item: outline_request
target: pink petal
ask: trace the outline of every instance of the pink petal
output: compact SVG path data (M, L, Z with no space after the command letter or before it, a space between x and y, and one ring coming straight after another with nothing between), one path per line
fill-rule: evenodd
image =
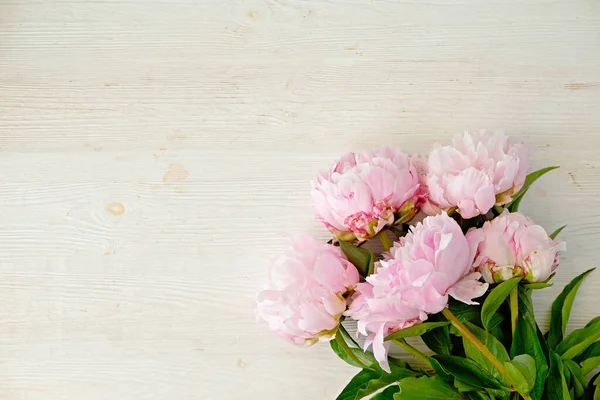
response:
M481 278L481 273L475 272L466 276L449 290L448 294L457 300L470 305L475 305L480 304L471 299L481 297L487 290L489 285L486 283L482 283L478 280Z
M375 335L372 343L373 349L373 353L381 368L386 372L391 373L390 366L389 368L388 354L390 343L388 342L384 342L384 336L381 328Z

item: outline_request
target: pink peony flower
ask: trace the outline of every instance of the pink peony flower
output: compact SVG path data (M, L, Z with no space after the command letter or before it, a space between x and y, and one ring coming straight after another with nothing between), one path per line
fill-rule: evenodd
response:
M362 241L374 237L384 226L392 224L397 218L407 222L416 214L420 193L419 177L415 166L409 157L399 150L391 147L383 147L379 151L373 152L349 153L341 158L330 171L321 174L313 184L312 197L317 216L335 236L342 240L349 241L355 240Z
M529 156L528 149L523 143L510 144L508 137L501 133L490 134L485 132L474 134L466 132L463 136L454 138L452 146L438 146L430 153L427 165L426 183L429 190L429 203L426 208L430 211L436 208L447 210L456 208L463 218L470 218L485 214L495 205L504 205L513 200L511 196L520 190L524 183L529 165Z
M385 337L395 332L426 320L428 315L441 312L448 305L449 295L467 304L475 304L472 299L484 295L488 285L479 282L480 274L472 272L471 267L474 253L457 222L444 213L426 218L422 222L411 228L410 232L396 243L385 260L377 263L375 273L366 278L367 282L358 284L350 308L345 314L358 321L358 332L367 337L365 347L373 345L373 352L382 367L389 372L389 365L387 359L388 343L384 342Z
M348 261L339 248L320 242L309 236L300 236L293 239L289 248L274 261L270 271L270 280L266 289L258 294L256 315L279 335L294 343L310 345L320 340L325 341L334 337L341 317L346 308L346 297L359 281L359 275L356 268Z
M552 240L541 226L537 225L530 219L522 214L505 212L492 220L485 223L482 228L470 230L466 235L468 240L476 249L476 256L474 262L474 266L483 276L488 283L497 283L515 277L522 277L530 283L546 281L558 266L558 253L566 249L565 243Z

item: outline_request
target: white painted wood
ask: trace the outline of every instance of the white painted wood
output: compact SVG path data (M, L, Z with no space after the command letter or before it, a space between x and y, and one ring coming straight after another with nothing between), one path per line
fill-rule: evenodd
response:
M253 321L253 297L266 278L266 260L283 246L286 234L306 230L326 238L324 230L312 218L308 190L310 178L345 151L393 143L422 152L435 140L443 141L467 128L504 129L531 144L536 167L559 163L563 167L537 185L523 207L550 230L568 222L564 235L569 247L554 288L536 295L541 317L564 282L599 262L600 220L600 2L593 0L517 0L489 1L281 0L65 1L0 0L0 398L8 400L135 400L333 399L355 371L339 362L324 345L302 350L282 342ZM575 306L573 327L596 315L600 275L591 276Z

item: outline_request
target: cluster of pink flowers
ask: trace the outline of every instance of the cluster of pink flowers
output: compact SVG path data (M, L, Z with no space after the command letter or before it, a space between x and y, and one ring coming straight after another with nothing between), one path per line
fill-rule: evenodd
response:
M365 337L365 348L371 347L382 368L389 371L386 336L429 319L428 315L440 313L448 306L449 297L471 305L488 290L488 286L518 276L529 282L541 282L549 279L558 265L558 255L565 244L551 239L544 229L522 214L505 209L523 187L529 167L528 149L521 143L512 144L504 134L467 133L454 139L452 146L436 146L427 157L406 154L390 145L373 152L350 153L342 157L330 170L319 175L313 184L312 197L317 217L335 237L328 245L306 236L294 239L291 248L273 262L268 287L258 295L257 314L271 329L290 341L299 344L310 344L335 337L341 319L351 318L357 321L358 333ZM361 246L374 237L396 233L397 239L375 264L373 271L362 276L340 249L339 241ZM476 219L481 223L469 226L468 222Z

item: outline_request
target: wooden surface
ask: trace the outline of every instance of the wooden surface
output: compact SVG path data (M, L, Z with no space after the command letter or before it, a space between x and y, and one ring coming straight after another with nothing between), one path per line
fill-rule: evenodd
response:
M531 144L535 167L557 164L563 166L536 186L523 208L550 230L569 222L563 236L569 247L554 288L537 294L536 304L543 319L552 299L567 280L600 261L600 158L600 4L599 0L408 1L362 0L190 0L156 1L0 0L0 400L142 400L333 399L355 371L335 358L326 345L301 350L285 343L254 322L254 296L265 280L268 257L282 248L287 234L306 230L326 239L326 232L312 219L308 182L343 152L393 143L412 151L425 151L434 140L444 141L467 128L502 129ZM576 303L571 328L598 314L599 273L590 278Z

